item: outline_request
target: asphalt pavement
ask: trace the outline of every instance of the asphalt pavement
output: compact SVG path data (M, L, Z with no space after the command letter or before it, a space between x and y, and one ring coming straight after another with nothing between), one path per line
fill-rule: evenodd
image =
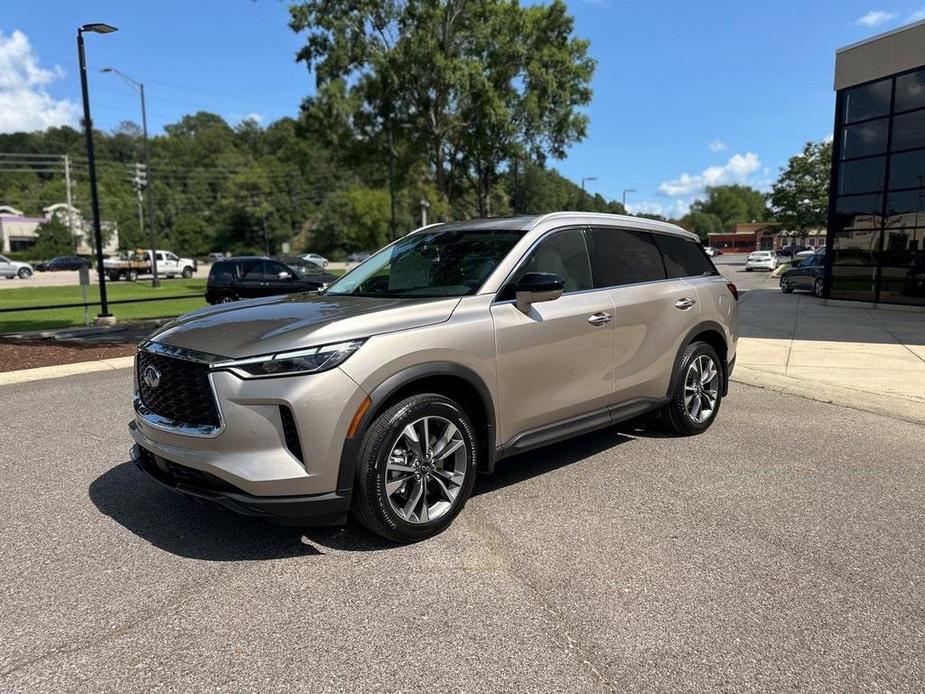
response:
M668 438L631 426L599 432L500 463L498 475L479 479L475 495L452 527L438 538L412 546L391 546L358 529L289 530L202 507L160 489L127 463L130 369L0 387L0 691L11 692L66 691L249 691L386 692L867 691L916 692L925 688L925 473L925 430L917 425L735 384L713 428L698 438Z

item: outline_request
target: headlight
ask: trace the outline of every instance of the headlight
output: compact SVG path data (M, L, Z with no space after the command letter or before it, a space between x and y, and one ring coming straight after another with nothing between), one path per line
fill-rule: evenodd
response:
M258 357L213 363L212 370L230 370L243 378L254 378L314 373L325 371L336 367L341 364L363 344L364 339L346 342Z

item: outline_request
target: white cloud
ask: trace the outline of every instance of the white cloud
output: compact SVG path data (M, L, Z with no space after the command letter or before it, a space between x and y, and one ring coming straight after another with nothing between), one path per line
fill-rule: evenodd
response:
M925 7L910 14L906 19L906 23L910 23L920 21L925 19Z
M744 155L736 154L729 159L725 165L709 167L699 174L693 175L685 172L677 179L662 182L658 189L661 193L672 197L701 195L707 187L735 183L744 183L748 176L761 168L761 163L759 157L750 151Z
M265 116L262 114L255 112L248 114L241 120L246 121L253 121L258 124L264 120Z
M55 100L44 87L63 78L63 71L57 65L50 69L40 67L39 62L25 34L17 30L7 37L0 30L0 133L41 130L54 126L75 125L78 121L78 105L70 100Z
M711 152L718 152L727 151L728 147L727 143L719 139L716 139L709 143L708 148Z
M875 27L885 23L893 19L897 16L896 14L880 10L871 11L856 20L856 24L860 26L871 27Z

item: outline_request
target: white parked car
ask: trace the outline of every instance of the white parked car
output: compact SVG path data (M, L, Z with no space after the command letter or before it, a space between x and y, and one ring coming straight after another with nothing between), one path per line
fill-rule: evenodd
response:
M25 262L13 261L4 256L0 255L0 277L6 277L12 279L17 277L21 279L29 279L33 274L33 269L31 265Z
M314 253L309 253L298 256L301 258L316 264L323 268L327 268L329 261L321 255Z
M721 251L711 246L707 246L703 248L705 252L708 256L713 257L721 254Z
M766 269L772 271L777 268L779 263L777 255L774 251L757 251L750 254L746 260L745 270L749 272L755 269Z

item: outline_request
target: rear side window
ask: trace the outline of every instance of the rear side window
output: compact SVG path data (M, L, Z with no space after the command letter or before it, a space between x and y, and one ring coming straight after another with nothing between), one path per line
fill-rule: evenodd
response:
M591 237L591 255L595 284L598 288L661 280L666 279L665 270L658 249L650 233L641 231L607 228L593 228L590 233Z
M656 241L662 253L669 278L711 275L718 274L713 265L699 243L692 240L688 240L681 237L664 234L655 234Z
M520 267L513 278L511 285L516 285L517 281L527 273L554 273L565 281L565 293L590 289L593 287L590 262L583 232L578 229L568 229L554 233L542 240L529 256L525 263Z
M215 283L230 282L237 277L238 273L236 271L238 268L237 263L229 262L218 262L213 265L210 271L209 278L209 283Z

